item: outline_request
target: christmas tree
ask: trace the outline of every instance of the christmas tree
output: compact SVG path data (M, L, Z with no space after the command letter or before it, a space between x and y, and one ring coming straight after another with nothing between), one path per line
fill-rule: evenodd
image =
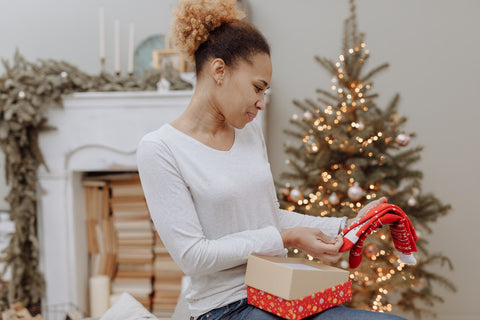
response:
M378 94L372 92L374 76L388 67L387 63L367 71L365 67L370 55L364 42L364 34L357 31L354 0L350 0L351 16L346 20L342 54L336 62L329 59L316 57L316 61L333 76L331 90L317 89L318 100L293 101L301 111L300 115L294 114L291 121L295 129L285 131L287 135L302 140L298 144L285 146L290 170L281 176L279 197L282 208L314 216L346 216L353 218L367 202L387 195L389 203L396 204L406 212L419 235L417 265L407 266L398 259L387 228L380 229L368 237L364 244L364 257L360 266L351 272L350 276L355 291L350 306L382 312L391 312L393 304L405 311L412 311L418 319L424 314L434 315L432 308L435 302L443 302L442 298L434 293L434 283L441 284L454 292L455 288L444 276L429 271L432 264L445 264L452 270L452 265L447 257L429 252L425 235L432 232L430 224L449 211L450 206L441 203L434 195L422 192L421 186L422 172L412 167L420 158L422 147L410 147L410 141L416 134L406 132L403 128L407 119L397 113L399 98L398 93L385 108L379 108L375 102ZM348 254L336 264L344 269L348 267ZM290 255L312 258L293 248Z

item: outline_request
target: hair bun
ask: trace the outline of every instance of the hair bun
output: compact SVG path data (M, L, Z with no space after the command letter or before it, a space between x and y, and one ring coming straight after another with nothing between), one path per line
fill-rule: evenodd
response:
M236 0L182 0L174 13L174 18L172 26L172 36L174 44L178 50L190 58L194 57L195 52L202 43L207 40L210 32L221 25L227 23L244 18L245 14L236 7Z

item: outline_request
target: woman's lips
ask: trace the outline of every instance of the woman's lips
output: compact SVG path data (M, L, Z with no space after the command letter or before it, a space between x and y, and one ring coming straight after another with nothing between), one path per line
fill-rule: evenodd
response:
M249 119L249 121L253 121L255 118L256 116L257 115L249 112L247 112L247 115Z

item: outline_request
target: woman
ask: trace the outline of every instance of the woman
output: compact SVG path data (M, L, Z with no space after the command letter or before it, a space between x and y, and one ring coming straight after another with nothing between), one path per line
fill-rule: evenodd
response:
M270 84L272 72L269 46L260 32L251 25L240 20L242 13L236 9L234 0L188 0L180 3L173 26L173 34L178 48L195 60L197 83L193 96L186 110L178 119L143 137L137 150L138 167L147 202L154 224L171 256L185 273L191 277L191 287L186 297L192 319L279 319L277 317L247 304L244 280L247 257L253 253L265 255L284 255L287 247L295 247L325 262L337 262L342 255L339 251L343 239L334 240L347 219L311 217L279 209L261 128L254 120L257 114L265 108L264 94ZM340 307L336 307L315 315L311 319L393 319L398 317ZM371 203L358 214L362 215L367 209L387 200L381 199Z

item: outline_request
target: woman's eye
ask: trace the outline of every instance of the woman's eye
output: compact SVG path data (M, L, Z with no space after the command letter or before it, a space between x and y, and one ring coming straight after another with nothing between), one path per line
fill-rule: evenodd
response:
M258 93L260 93L263 89L257 86L253 86L255 87L255 91Z

